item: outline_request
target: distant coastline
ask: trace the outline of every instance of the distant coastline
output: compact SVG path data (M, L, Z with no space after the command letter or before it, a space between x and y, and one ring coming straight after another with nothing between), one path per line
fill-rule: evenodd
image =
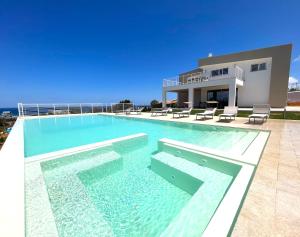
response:
M10 111L14 116L18 116L18 108L0 108L0 115L1 115L3 111Z

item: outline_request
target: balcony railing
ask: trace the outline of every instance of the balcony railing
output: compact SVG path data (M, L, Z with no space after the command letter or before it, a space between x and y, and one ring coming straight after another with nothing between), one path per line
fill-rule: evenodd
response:
M182 85L192 84L196 84L209 81L212 80L217 80L233 78L239 79L244 81L244 70L237 66L233 66L235 67L229 68L228 74L225 74L214 76L211 75L211 71L206 71L188 74L184 76L179 77L179 76L174 77L165 79L163 81L163 87L177 86Z

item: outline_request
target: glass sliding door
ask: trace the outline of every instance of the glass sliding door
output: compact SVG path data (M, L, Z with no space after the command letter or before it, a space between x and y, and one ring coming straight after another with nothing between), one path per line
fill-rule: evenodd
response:
M228 106L229 93L229 89L219 89L217 90L208 90L207 93L207 101L217 101L218 108L224 108L224 106ZM236 90L236 105L237 103L237 97L238 93Z

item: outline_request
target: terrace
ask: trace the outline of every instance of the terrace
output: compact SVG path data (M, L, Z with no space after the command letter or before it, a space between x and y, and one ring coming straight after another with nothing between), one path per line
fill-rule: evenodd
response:
M172 78L166 79L163 80L163 89L162 98L163 106L166 106L167 94L169 92L173 92L178 93L178 97L182 102L182 100L189 101L192 108L196 102L196 97L198 101L201 96L201 88L212 88L216 87L225 88L228 90L228 104L232 106L235 104L237 95L237 88L244 86L244 70L240 67L236 65L232 65L221 69L211 68L203 69L205 68L199 68L190 72L184 73Z

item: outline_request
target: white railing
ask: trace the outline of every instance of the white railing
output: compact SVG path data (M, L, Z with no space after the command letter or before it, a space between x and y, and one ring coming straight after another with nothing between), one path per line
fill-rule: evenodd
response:
M18 108L19 116L36 116L53 115L74 114L97 113L105 113L124 112L130 108L134 108L134 103L60 103L38 104L40 103L34 104L28 104L18 103Z
M174 76L176 77L172 77L164 79L163 80L163 87L174 86L176 86L180 84L179 80L179 76Z
M244 80L244 70L240 67L238 66L234 66L229 68L228 74L219 75L217 76L213 76L211 75L211 71L206 71L188 74L179 78L179 76L171 78L167 78L163 80L163 87L177 86L180 85L195 84L205 82L211 80L216 80L234 78L245 81Z
M241 67L237 66L235 66L234 69L233 73L234 71L234 77L240 80L244 81L245 77L244 79L244 71Z

